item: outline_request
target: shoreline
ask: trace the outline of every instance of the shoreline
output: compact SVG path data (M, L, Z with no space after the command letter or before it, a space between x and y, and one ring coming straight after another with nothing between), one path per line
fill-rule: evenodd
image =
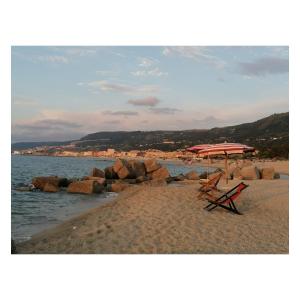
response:
M247 182L250 186L241 197L237 207L245 214L238 216L219 209L210 214L203 210L203 201L196 199L199 183L180 184L155 187L132 187L122 192L110 202L106 203L82 213L50 229L45 230L35 235L28 241L17 244L18 253L143 253L264 253L288 253L288 180L259 180ZM234 185L238 181L231 181L228 187ZM221 186L226 185L222 181Z

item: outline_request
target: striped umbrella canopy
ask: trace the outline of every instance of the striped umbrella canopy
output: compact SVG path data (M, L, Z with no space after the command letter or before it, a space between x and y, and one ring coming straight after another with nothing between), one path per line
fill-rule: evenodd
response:
M228 165L227 163L228 155L233 154L242 154L256 151L254 147L250 147L246 145L238 143L228 143L224 142L226 143L216 144L212 144L207 147L203 149L198 151L198 155L201 157L213 155L225 155L225 164L226 178L226 182L228 182Z
M213 145L211 144L199 144L201 145L196 145L188 148L185 150L189 151L194 152L199 152L199 151L207 148Z

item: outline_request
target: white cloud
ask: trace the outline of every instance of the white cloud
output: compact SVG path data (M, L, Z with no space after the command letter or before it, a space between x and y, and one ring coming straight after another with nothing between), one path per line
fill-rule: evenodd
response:
M128 101L128 103L136 106L145 106L152 107L157 105L160 101L160 100L155 97L146 97L146 98L131 100Z
M45 56L39 56L38 55L37 60L45 62L56 63L62 63L66 64L70 62L69 61L68 58L64 56L54 55L47 55Z
M138 70L130 73L134 76L140 77L149 76L155 76L157 77L166 76L169 74L166 72L162 72L157 66L156 68L148 70Z
M144 57L140 57L138 58L139 64L139 66L144 68L148 68L156 64L157 62L158 64L158 60L151 58Z
M217 68L224 68L226 64L225 61L211 54L208 48L207 47L199 46L168 46L170 47L165 47L162 52L164 56L179 56L187 58L192 59L200 63L205 63L211 65L212 65Z
M117 83L104 80L99 80L101 81L94 81L86 83L79 82L78 85L82 85L80 86L86 85L95 89L99 89L106 92L116 92L128 94L149 93L153 93L158 92L159 88L157 86L153 85L140 85L138 86L134 85L130 85L121 83Z

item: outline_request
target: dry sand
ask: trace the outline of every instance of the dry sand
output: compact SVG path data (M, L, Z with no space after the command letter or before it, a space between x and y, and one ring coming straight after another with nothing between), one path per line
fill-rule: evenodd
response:
M134 186L124 191L112 202L91 210L52 229L43 232L35 236L29 241L17 245L18 253L184 253L278 253L288 253L289 249L288 223L288 180L256 180L247 182L250 186L241 195L237 201L238 208L244 215L235 215L223 209L218 208L211 212L207 212L203 208L207 203L197 199L198 182L190 184L184 182L180 184L156 187L142 186ZM227 188L238 183L238 181L231 181L228 186L222 180L219 185Z

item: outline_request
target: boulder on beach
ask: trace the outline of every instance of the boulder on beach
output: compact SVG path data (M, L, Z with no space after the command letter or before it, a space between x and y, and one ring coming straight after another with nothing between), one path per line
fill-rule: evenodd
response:
M118 177L117 173L113 170L113 166L108 166L110 167L106 167L104 171L105 173L105 178L108 179L118 179Z
M164 180L170 177L170 175L168 169L165 167L160 167L160 168L156 170L151 173L151 178L154 179L164 179Z
M114 163L112 167L114 172L117 173L118 173L119 170L125 165L125 161L121 159L117 159Z
M98 177L105 178L105 174L103 170L102 172L102 170L97 168L93 168L91 172L90 171L90 176L93 177Z
M60 190L58 186L49 182L47 182L44 187L43 190L45 192L51 192L49 193L58 192Z
M189 180L198 180L200 179L199 174L195 171L191 171L185 174L185 178Z
M149 180L149 177L147 176L140 176L136 178L136 183L138 184Z
M55 176L42 176L38 177L34 177L32 180L32 183L36 189L44 190L46 183L50 183L55 186L59 187L68 186L69 182L70 181L66 178L62 178Z
M144 161L145 168L147 173L150 173L159 169L160 167L161 169L161 165L154 159L148 159Z
M274 179L275 175L275 169L272 167L263 167L261 170L261 178L264 179Z
M104 186L99 183L98 181L94 180L83 180L81 181L77 181L73 182L68 186L67 191L67 192L72 193L91 194L94 193L100 193L103 191L104 187Z
M260 173L259 169L255 166L247 166L249 167L245 167L241 168L240 172L243 179L246 180L251 180L260 179Z
M81 179L83 180L92 180L96 181L102 185L106 185L106 179L101 177L87 176L86 176Z
M146 169L144 163L140 161L136 160L129 160L128 163L128 165L131 170L132 175L134 178L138 178L140 176L145 176L146 174Z
M186 178L183 174L179 174L179 175L173 177L173 180L176 181L182 181L186 179Z
M135 177L134 176L131 167L127 161L123 159L117 159L112 167L114 172L117 174L118 178L122 179L131 178L131 179Z

